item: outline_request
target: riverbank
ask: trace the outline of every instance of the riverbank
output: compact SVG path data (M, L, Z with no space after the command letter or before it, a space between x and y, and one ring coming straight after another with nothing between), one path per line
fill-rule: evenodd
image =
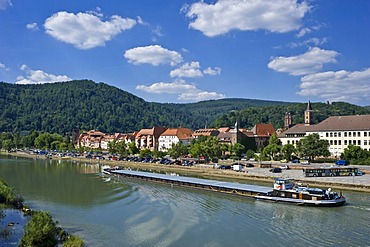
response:
M255 167L248 168L244 168L242 172L238 172L229 170L214 169L212 165L202 164L198 164L194 166L165 165L153 163L143 163L123 161L102 160L83 158L85 157L54 157L51 159L68 160L76 162L108 165L113 167L116 166L122 166L126 168L145 170L156 172L162 172L177 173L177 174L204 178L248 183L248 181L255 181L268 183L272 183L275 177L291 178L299 182L308 184L312 187L319 187L343 190L357 191L370 193L370 167L366 166L360 168L366 171L366 175L353 177L352 176L330 177L314 177L308 178L303 176L302 167L300 166L295 166L289 170L285 170L281 173L271 173L268 168L262 168L259 164L255 164ZM1 151L1 154L34 159L48 159L44 156L31 154L20 152L5 153Z

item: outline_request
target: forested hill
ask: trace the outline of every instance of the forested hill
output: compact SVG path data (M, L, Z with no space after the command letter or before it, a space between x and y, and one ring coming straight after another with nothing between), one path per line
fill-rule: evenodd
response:
M292 116L292 120L293 124L304 123L304 112L307 108L307 103L295 103L293 104L285 105L281 106L277 105L272 107L253 107L244 109L240 111L233 111L219 117L213 122L213 126L230 126L237 121L242 128L252 128L257 123L273 123L275 129L284 127L284 117L286 112L290 112ZM370 109L366 107L363 107L343 102L334 102L332 103L311 103L312 109L314 112L314 123L318 123L331 116L358 115L370 114Z
M202 128L206 126L232 126L237 119L242 127L249 127L260 122L271 122L278 127L283 124L283 119L285 111L292 111L294 121L301 122L298 116L302 118L306 105L282 102L244 99L232 99L214 100L185 104L166 104L147 102L136 96L112 86L87 80L72 81L48 84L28 85L18 85L6 83L0 83L0 131L15 132L26 130L35 130L61 134L69 132L73 129L86 130L97 129L106 133L123 132L131 132L155 126L177 127L182 126L194 129ZM316 117L323 119L331 115L369 114L370 110L365 108L344 103L338 103L333 105L317 104L313 104Z
M36 130L57 133L64 133L69 132L73 129L87 130L96 129L107 133L122 132L131 132L155 126L177 127L182 126L194 129L201 128L211 123L218 117L232 110L240 110L252 106L286 104L281 102L241 99L228 99L187 104L164 104L147 102L136 96L112 86L87 80L32 85L18 85L6 83L0 83L0 132L4 131L9 132L13 131Z

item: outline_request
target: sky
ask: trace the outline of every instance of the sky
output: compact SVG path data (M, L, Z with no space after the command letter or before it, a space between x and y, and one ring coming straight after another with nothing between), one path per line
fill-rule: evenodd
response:
M215 0L194 1L184 0L87 0L83 1L69 0L0 0L0 81L19 84L36 84L85 79L101 82L114 86L151 102L170 103L184 103L226 98L241 98L298 102L327 102L342 101L363 106L370 105L370 0L347 1L337 0Z

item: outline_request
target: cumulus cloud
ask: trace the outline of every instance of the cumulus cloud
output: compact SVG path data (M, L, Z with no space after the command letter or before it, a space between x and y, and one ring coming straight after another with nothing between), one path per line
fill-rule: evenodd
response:
M30 23L26 25L26 28L32 30L38 30L39 29L37 23Z
M124 57L128 60L128 62L136 65L143 64L150 64L154 66L157 66L161 64L169 64L174 67L175 65L181 63L183 59L180 53L166 49L158 45L149 45L151 46L138 47L128 50L124 53Z
M1 63L0 64L0 69L2 69L8 71L9 71L9 69L8 66L7 68L5 64Z
M199 89L193 84L188 83L181 79L178 79L173 82L161 82L155 83L149 86L142 85L138 85L135 89L150 93L163 94L163 93L172 94L179 94L178 99L184 101L197 101L213 99L217 99L224 98L225 95L214 92L210 92L204 91Z
M170 76L173 77L187 77L189 78L202 77L203 75L202 71L200 69L200 63L198 62L192 62L190 63L186 63L179 68L175 69L170 72Z
M219 0L213 4L208 4L203 1L197 2L189 6L184 6L182 10L190 20L189 27L200 31L205 35L209 37L225 34L232 30L250 31L261 30L266 30L272 32L283 33L299 29L302 25L301 20L310 9L310 7L305 1L291 0Z
M204 70L203 71L204 74L211 75L213 76L221 74L221 68L217 67L216 66L213 70L211 67L209 67Z
M125 30L133 28L137 24L136 20L128 18L123 18L117 15L112 16L110 20L104 21L102 17L91 12L89 13L78 13L76 14L63 11L57 13L46 19L44 26L47 34L60 41L71 44L80 49L88 49L100 46L104 46L107 41L108 41Z
M313 73L320 71L325 63L337 63L335 57L339 55L339 53L335 51L331 50L325 50L315 47L305 53L297 56L285 57L279 57L273 58L268 65L269 68L279 72L285 72L291 75L305 75Z
M12 6L12 4L11 0L0 0L0 10L5 10L8 6Z
M63 75L55 75L47 73L41 70L32 70L27 67L27 65L22 65L20 69L26 72L26 76L18 76L17 79L16 84L38 84L49 83L65 81L69 81L72 79L67 76Z
M343 101L354 102L363 100L368 101L370 94L370 67L362 71L353 71L353 72L344 70L338 71L330 71L308 75L301 78L300 90L297 94L304 96L319 96L325 100L334 101Z

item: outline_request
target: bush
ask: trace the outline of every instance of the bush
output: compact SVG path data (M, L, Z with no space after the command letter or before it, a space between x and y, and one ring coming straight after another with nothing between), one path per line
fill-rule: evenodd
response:
M6 182L0 179L0 203L3 203L7 205L12 206L17 209L19 209L23 207L23 198L15 193L13 189L6 184Z
M35 212L31 215L29 223L25 227L25 231L23 236L21 239L20 246L55 246L58 242L56 238L57 231L56 224L52 219L48 212Z
M79 237L71 235L72 236L69 236L63 244L63 247L81 247L83 246L83 242Z

